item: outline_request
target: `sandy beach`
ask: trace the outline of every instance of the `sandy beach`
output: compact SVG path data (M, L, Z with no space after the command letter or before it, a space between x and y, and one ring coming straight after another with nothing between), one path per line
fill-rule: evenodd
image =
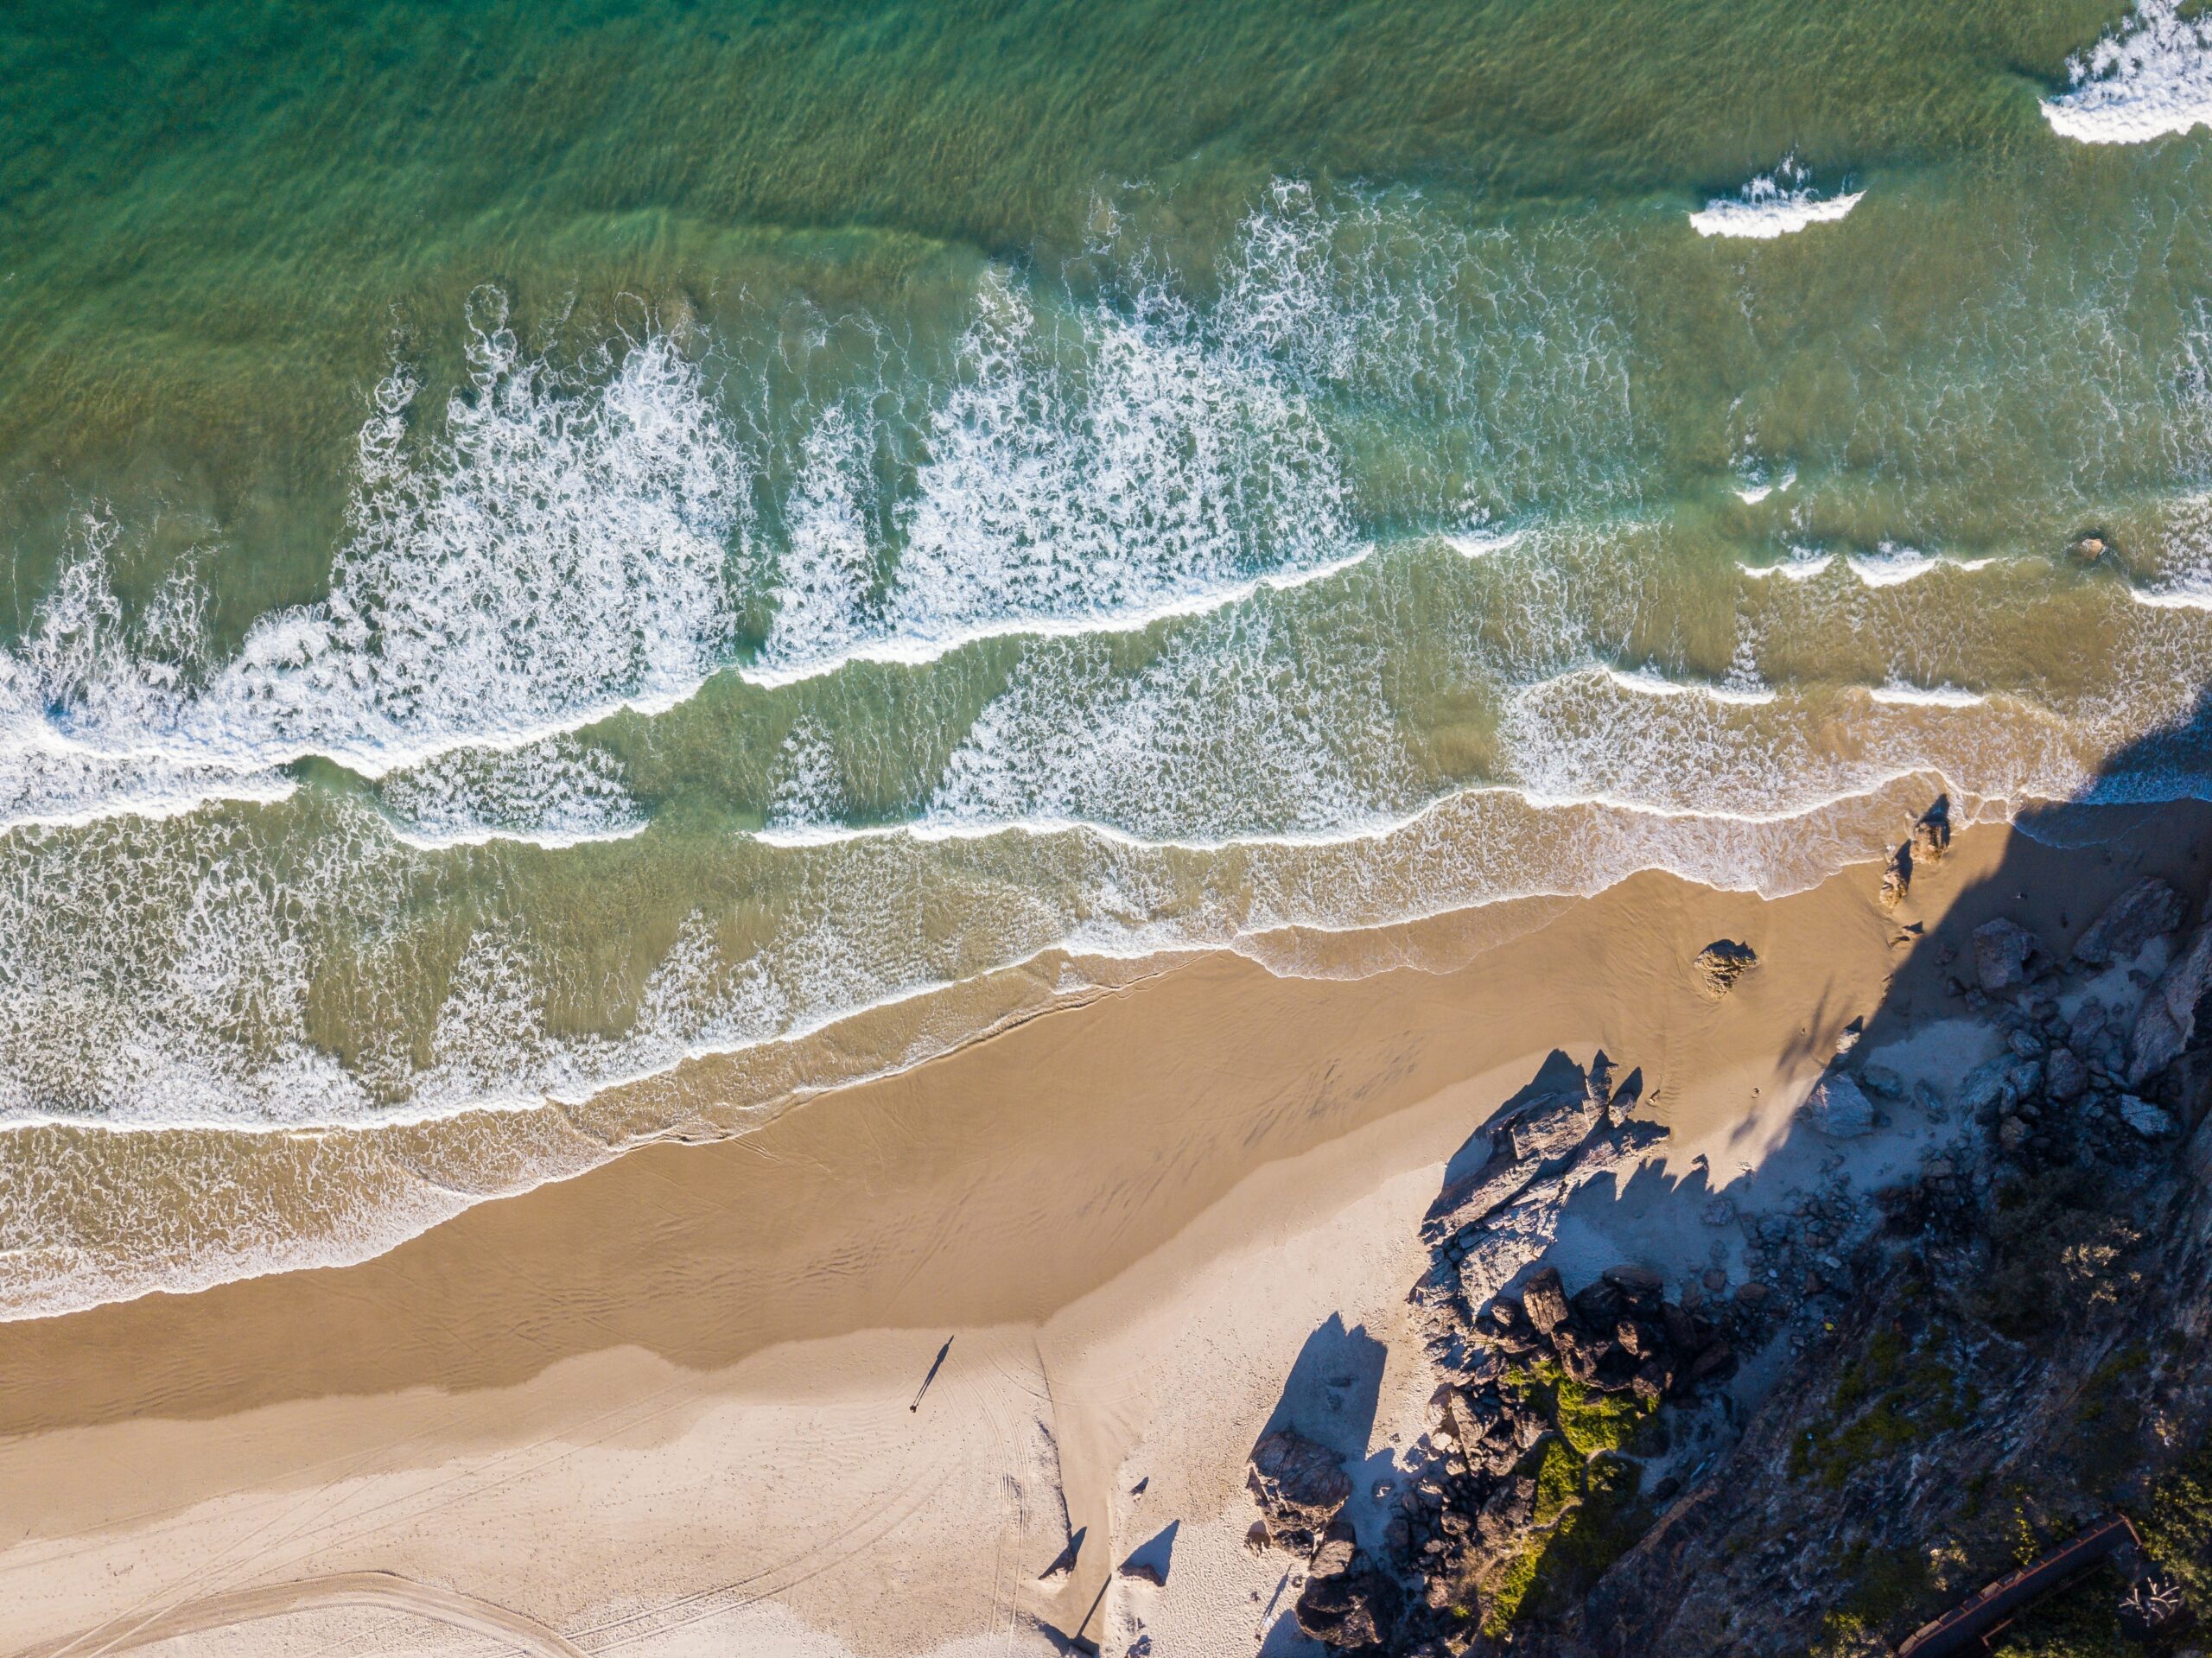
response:
M1793 1114L1849 1026L1931 1075L1969 1060L1931 940L2005 912L2060 943L2139 872L2202 893L2190 844L2202 812L2179 806L2115 823L2105 844L2060 853L2007 829L1971 829L1888 911L1870 865L1775 903L1643 874L1592 900L1426 923L1395 936L1297 941L1308 964L1329 953L1365 976L1280 977L1235 955L1183 960L1084 1007L1039 1018L906 1075L821 1097L742 1139L645 1148L578 1178L481 1206L365 1265L259 1279L0 1327L0 1651L29 1655L477 1652L909 1655L1064 1650L1077 1636L1113 1655L1313 1651L1280 1615L1293 1594L1281 1557L1246 1551L1245 1456L1274 1410L1341 1418L1378 1477L1420 1429L1429 1385L1404 1300L1426 1261L1417 1228L1455 1151L1556 1049L1643 1070L1643 1114L1672 1129L1643 1172L1580 1194L1553 1251L1569 1280L1631 1259L1677 1280L1708 1262L1698 1206L1715 1189L1754 1205L1823 1153ZM1758 964L1722 998L1693 965L1720 937L1751 943ZM1876 1134L1850 1152L1869 1185L1910 1140Z

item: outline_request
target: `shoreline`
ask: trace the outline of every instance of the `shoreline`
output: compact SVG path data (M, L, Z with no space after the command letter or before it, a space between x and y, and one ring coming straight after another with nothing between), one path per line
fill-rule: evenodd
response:
M1202 956L886 1077L824 1094L734 1140L642 1146L583 1174L484 1204L359 1265L285 1273L0 1325L0 1510L22 1518L0 1560L1 1652L37 1650L105 1624L84 1650L212 1598L372 1571L502 1607L594 1652L618 1646L831 1654L957 1653L1146 1623L1166 1654L1249 1640L1280 1572L1242 1550L1243 1458L1300 1352L1329 1322L1383 1345L1373 1443L1417 1434L1427 1391L1404 1295L1423 1256L1417 1224L1453 1151L1557 1049L1644 1070L1646 1109L1673 1131L1654 1156L1662 1183L1766 1162L1848 1022L1877 1010L1940 1023L1943 975L1903 928L2020 906L1987 877L2037 869L2086 925L2099 891L2148 871L2202 893L2185 854L2202 807L2116 813L2134 842L2065 852L2006 827L1969 828L1893 916L1867 864L1775 901L1647 873L1587 899L1550 900L1516 937L1468 939L1466 915L1284 948L1341 951L1360 976L1282 978L1242 955ZM224 1650L373 1636L377 1651L444 1651L452 1642L409 1614L317 1604L244 1626ZM1760 962L1724 1000L1708 994L1690 960L1721 937L1751 942ZM1580 1255L1638 1248L1643 1204L1619 1202L1617 1219L1560 1239ZM1114 1571L1173 1523L1168 1588ZM1086 1539L1065 1575L1047 1571L1077 1529ZM908 1409L948 1334L944 1368ZM896 1592L855 1596L854 1572Z

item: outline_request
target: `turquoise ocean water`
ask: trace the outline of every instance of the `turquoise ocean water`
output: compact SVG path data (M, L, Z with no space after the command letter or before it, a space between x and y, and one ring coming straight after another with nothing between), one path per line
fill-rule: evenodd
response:
M811 1089L907 1064L1161 951L1376 925L1531 894L1591 893L1645 867L1775 894L1880 852L1936 790L1991 820L2037 798L2203 794L2197 696L2212 673L2212 20L2175 1L1490 0L1490 3L361 4L87 4L0 16L0 1307L19 1314L374 1252L477 1199L585 1167L643 1134L743 1123ZM2100 777L2107 754L2172 727L2134 772Z

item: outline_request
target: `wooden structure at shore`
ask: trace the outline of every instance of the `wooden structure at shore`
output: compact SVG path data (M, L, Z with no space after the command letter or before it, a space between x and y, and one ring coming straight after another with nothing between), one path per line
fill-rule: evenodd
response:
M2061 1587L2125 1546L2139 1547L2139 1540L2126 1516L2114 1513L2026 1565L1989 1585L1956 1607L1915 1632L1897 1650L1898 1658L1949 1658L1950 1655L1986 1651L1988 1641L2035 1601Z

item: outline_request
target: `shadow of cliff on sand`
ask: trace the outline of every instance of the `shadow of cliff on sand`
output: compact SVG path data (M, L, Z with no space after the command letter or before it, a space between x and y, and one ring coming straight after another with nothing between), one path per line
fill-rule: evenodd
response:
M1517 1646L1593 1658L1679 1649L1745 1655L1809 1649L1825 1617L1866 1604L1878 1568L1919 1585L1892 1593L1891 1640L1941 1606L1948 1580L1886 1565L1891 1552L1957 1548L1967 1575L2018 1541L1975 1530L1981 1505L1922 1454L1933 1438L2017 1470L2016 1521L2048 1545L2110 1494L2072 1488L2015 1419L2036 1384L2059 1395L2108 1356L2094 1344L2054 1360L2055 1382L2002 1332L1958 1336L2012 1354L2013 1394L1979 1395L1917 1314L1877 1327L1868 1321L1923 1278L2001 1324L2011 1272L2041 1241L1987 1242L1996 1216L2066 1217L2143 1187L2190 1138L2212 1096L2212 970L2195 1003L2163 975L2207 920L2212 714L2203 699L2190 721L2115 753L2079 799L2021 810L2005 838L1953 842L1948 797L1933 787L1922 823L1900 822L1890 869L1866 871L1863 918L1885 931L1894 966L1872 994L1841 988L1809 996L1795 1028L1745 1075L1743 1098L1653 1148L1507 1217L1524 1256L1501 1279L1493 1250L1459 1317L1503 1306L1497 1324L1428 1344L1448 1428L1488 1370L1469 1353L1503 1331L1506 1351L1547 1352L1511 1331L1532 1274L1553 1269L1578 1304L1600 1280L1649 1286L1635 1318L1657 1327L1658 1295L1681 1298L1666 1326L1726 1332L1737 1361L1680 1395L1662 1379L1669 1430L1592 1456L1635 1462L1628 1508L1605 1515L1618 1541L1540 1549L1513 1592L1527 1616ZM1449 1159L1424 1232L1438 1250L1414 1299L1466 1283L1468 1217L1498 1201L1500 1122L1580 1086L1575 1054L1554 1051L1528 1084L1499 1102ZM1698 1074L1701 1044L1719 1053L1746 963L1730 941L1706 1020L1665 1058L1673 1075ZM1456 1549L1491 1516L1442 1532L1405 1490L1394 1560L1409 1595L1422 1590L1420 1547ZM1389 1515L1360 1511L1368 1483L1395 1471L1339 1445L1357 1488L1345 1510L1370 1552ZM1462 1432L1408 1449L1402 1477L1477 1460ZM1834 1435L1796 1445L1777 1426L1834 1388ZM1447 1624L1410 1602L1399 1643L1364 1650L1428 1653ZM2079 1315L2028 1274L2018 1318L2050 1324ZM2176 995L2171 1061L2145 1062L2139 1030ZM1268 1630L1264 1655L1318 1652L1286 1607ZM2121 1258L2103 1267L2122 1315L2137 1280ZM1880 1491L1894 1474L1896 1500L1853 1509L1835 1490ZM1428 1607L1465 1620L1471 1575ZM1765 1531L1731 1532L1732 1517L1783 1503ZM1672 1100L1638 1109L1631 1093L1624 1115L1675 1120Z

